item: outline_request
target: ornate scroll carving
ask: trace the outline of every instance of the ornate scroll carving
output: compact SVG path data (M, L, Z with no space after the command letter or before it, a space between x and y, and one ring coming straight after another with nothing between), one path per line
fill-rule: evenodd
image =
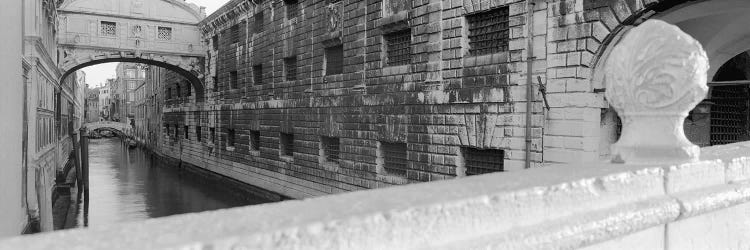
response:
M700 149L685 137L683 127L684 119L692 108L704 98L707 92L706 82L708 66L708 58L700 43L674 25L657 20L649 20L630 31L614 49L609 58L605 67L607 88L606 97L623 120L623 129L621 139L612 146L613 162L622 162L636 164L664 163L697 160Z
M334 3L329 4L326 11L328 23L328 32L333 32L340 31L342 27L342 11L343 7L342 0Z

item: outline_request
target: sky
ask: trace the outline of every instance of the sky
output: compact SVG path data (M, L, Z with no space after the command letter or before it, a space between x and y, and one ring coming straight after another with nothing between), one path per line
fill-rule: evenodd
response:
M118 63L105 63L87 67L82 69L86 74L86 83L91 87L101 86L107 79L111 78L115 78L115 70ZM187 2L193 3L197 5L206 7L207 16L210 15L224 4L230 0L187 0Z

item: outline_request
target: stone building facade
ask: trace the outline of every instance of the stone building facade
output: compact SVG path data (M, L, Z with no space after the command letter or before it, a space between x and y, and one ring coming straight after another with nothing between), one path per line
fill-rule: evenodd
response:
M713 37L696 28L707 21L690 22L697 18L678 11L699 6L677 1L640 0L490 1L332 1L282 0L250 1L231 1L200 23L206 45L205 100L196 100L189 83L175 75L165 77L163 92L165 104L161 130L165 155L294 198L452 178L497 171L513 171L548 165L609 160L610 146L619 136L621 123L604 99L605 81L601 69L612 46L628 29L648 18L658 18L677 25L707 45L712 64L711 79L716 79L718 68L730 59L706 41ZM692 111L686 125L688 137L702 145L714 145L704 140L712 132L703 107L701 120Z

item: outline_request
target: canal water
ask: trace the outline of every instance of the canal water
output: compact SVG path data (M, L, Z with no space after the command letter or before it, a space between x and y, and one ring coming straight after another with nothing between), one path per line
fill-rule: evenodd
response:
M155 160L151 159L145 151L139 148L128 149L119 138L104 138L89 141L89 169L90 193L89 207L87 214L82 203L79 207L78 216L76 223L77 227L87 226L94 227L185 213L197 212L271 202L270 200L248 193L239 192L235 189L228 188L217 181L197 174L174 167L164 166Z

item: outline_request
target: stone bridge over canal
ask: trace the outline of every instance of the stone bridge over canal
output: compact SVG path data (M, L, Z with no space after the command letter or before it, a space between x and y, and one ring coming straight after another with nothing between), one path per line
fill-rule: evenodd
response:
M118 131L126 135L130 135L133 129L131 125L126 123L109 121L99 121L101 122L97 122L87 123L82 126L82 127L86 129L86 131L93 131L99 129L110 129Z
M58 7L58 30L59 66L64 72L62 79L81 68L97 64L111 62L133 62L159 66L176 72L188 79L194 87L198 100L203 100L203 79L205 47L201 40L198 24L205 16L205 11L197 6L179 0L65 0Z

